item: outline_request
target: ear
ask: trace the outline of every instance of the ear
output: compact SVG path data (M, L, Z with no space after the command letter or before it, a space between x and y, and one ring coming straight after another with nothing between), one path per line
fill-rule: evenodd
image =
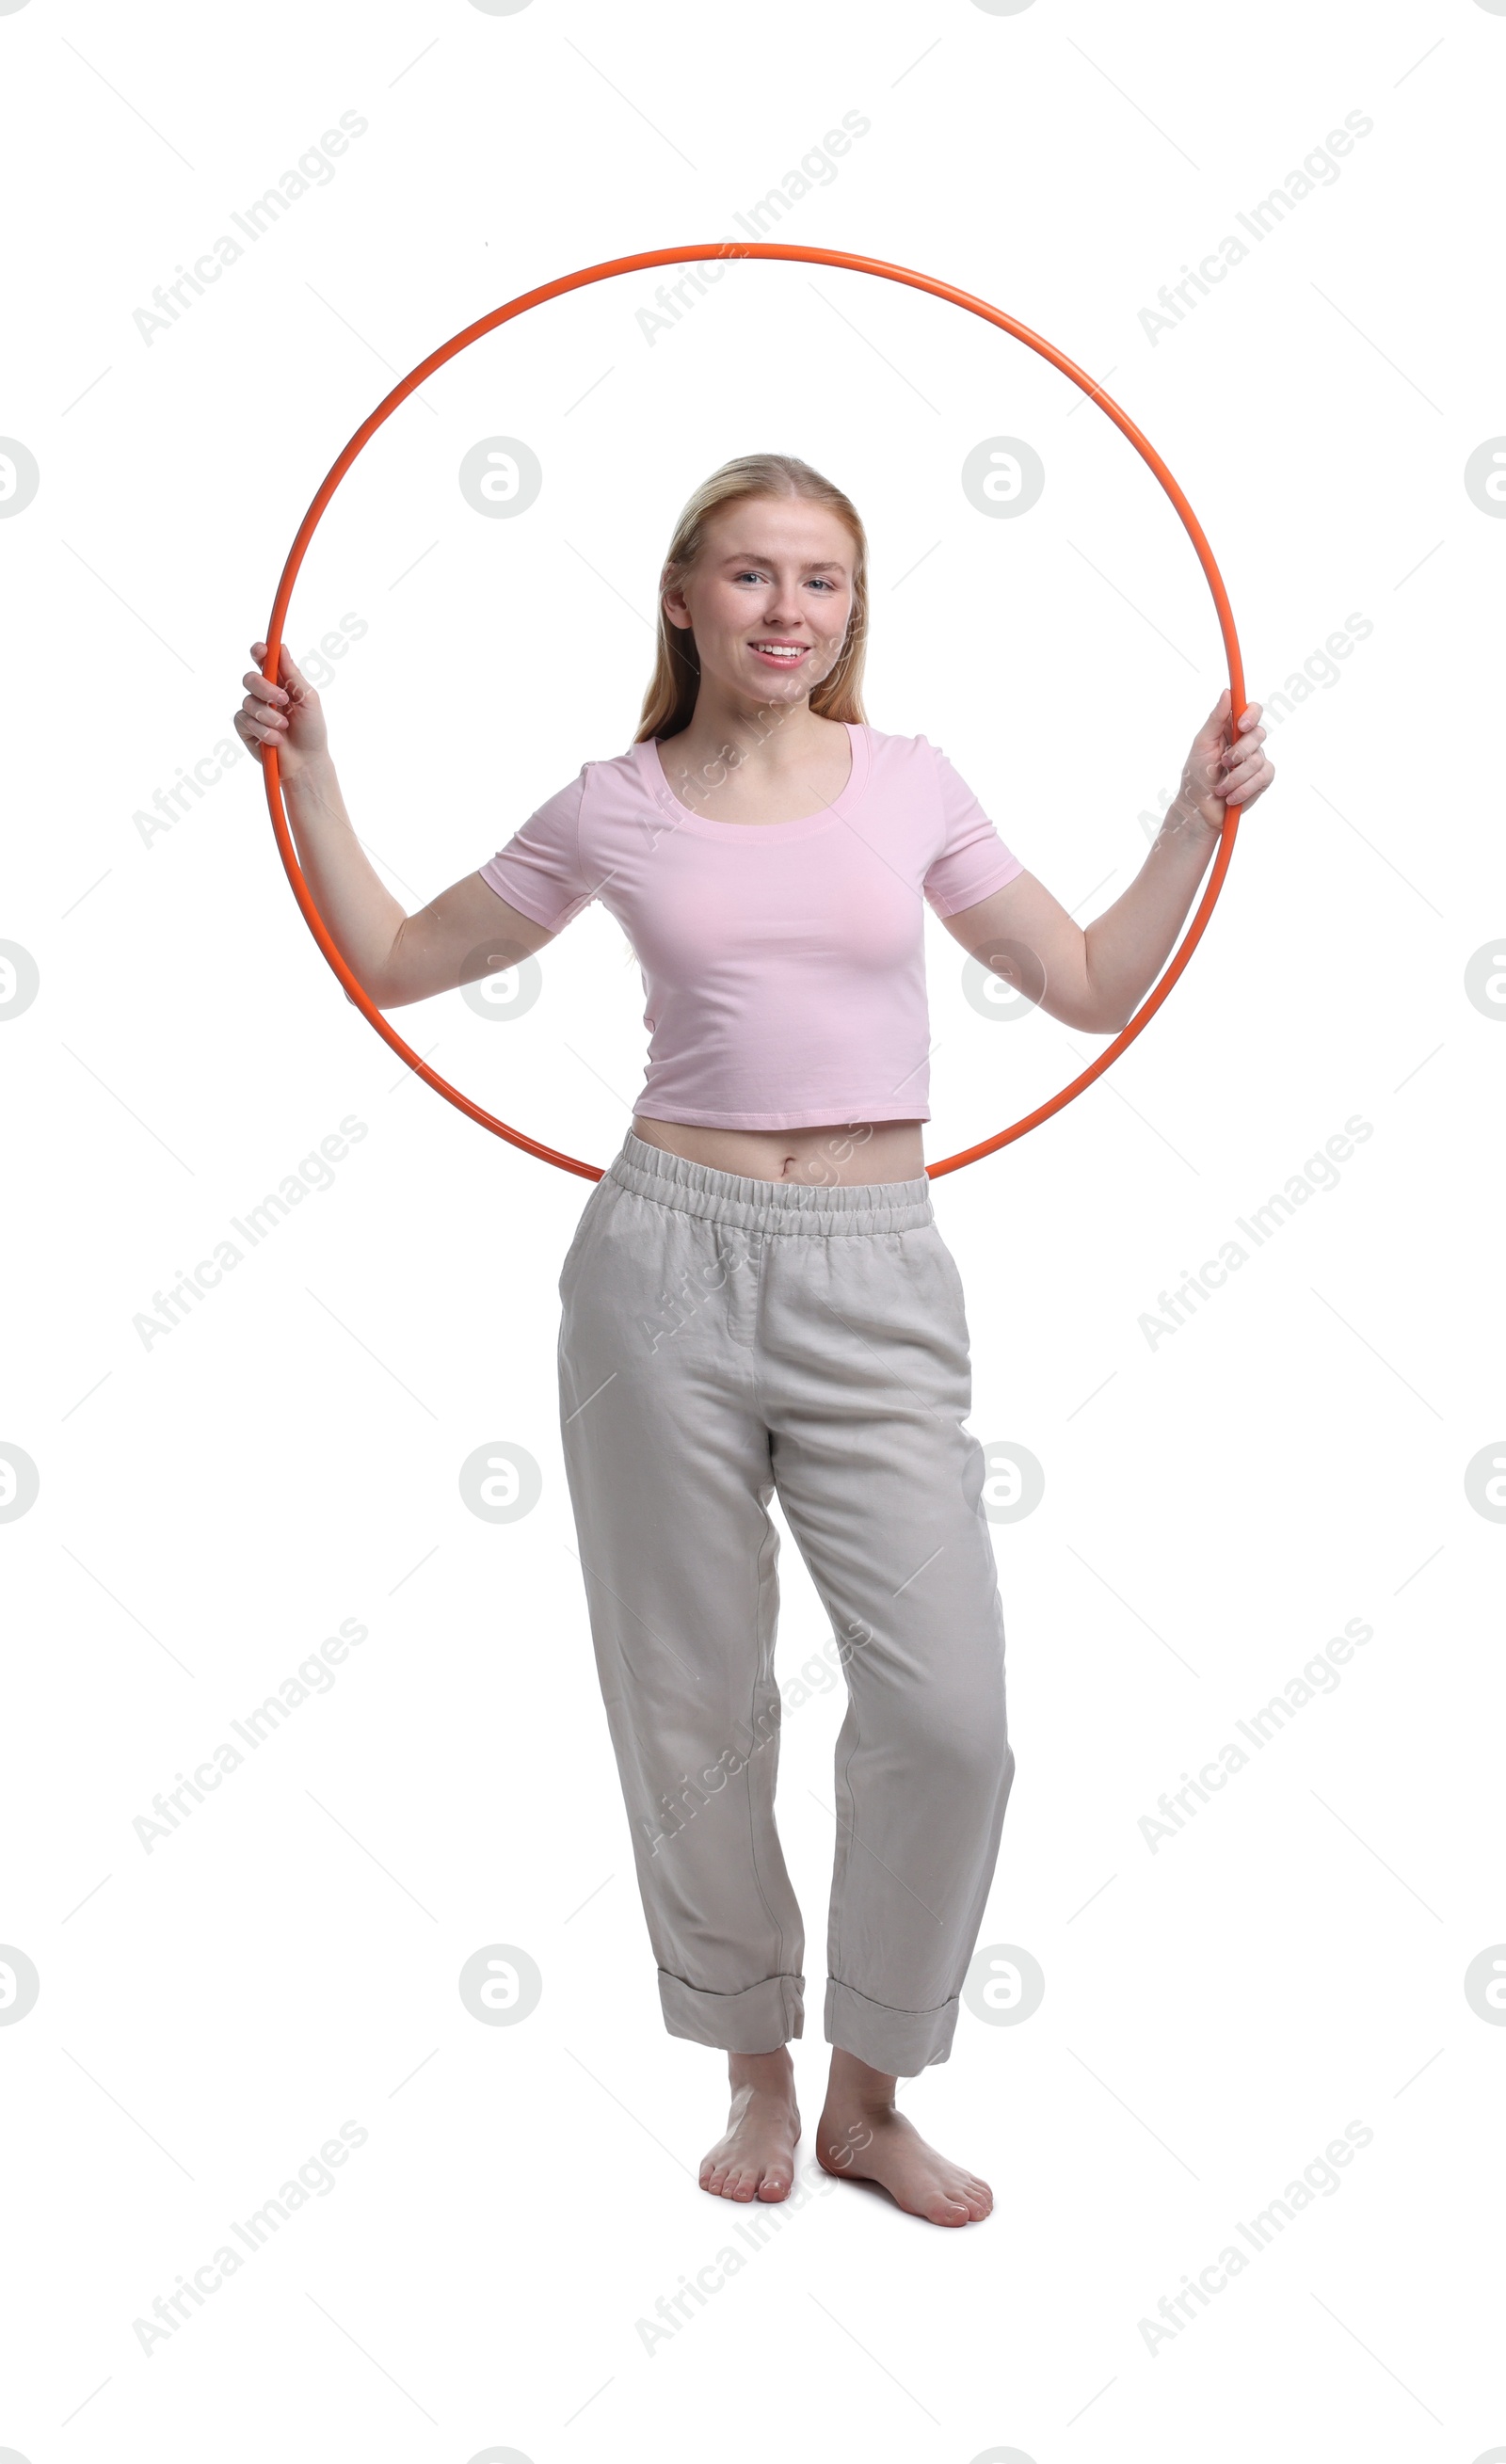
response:
M671 622L681 629L689 629L693 621L685 602L682 589L678 583L671 583L661 591L661 603L665 612Z

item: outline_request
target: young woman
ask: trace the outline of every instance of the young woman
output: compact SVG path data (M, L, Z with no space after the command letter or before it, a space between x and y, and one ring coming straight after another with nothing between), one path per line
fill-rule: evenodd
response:
M702 2188L737 2201L788 2194L800 2124L787 2041L803 2033L803 1925L775 1834L777 1538L766 1506L776 1491L832 1625L850 1701L837 1745L825 2034L833 2053L815 2154L828 2172L879 2182L904 2210L947 2226L988 2214L988 2185L931 2148L894 2105L897 2079L945 2059L992 1875L1014 1764L1006 1726L1003 1624L970 1411L968 1342L960 1276L933 1219L920 1129L929 1114L922 898L959 942L1072 1027L1107 1035L1124 1024L1170 954L1231 803L1248 806L1273 778L1255 704L1230 727L1227 691L1194 739L1176 798L1136 880L1085 932L1014 856L937 747L870 728L860 699L868 613L865 531L846 495L798 459L754 454L716 472L681 514L662 573L657 664L631 749L584 767L491 861L408 916L366 864L342 801L319 700L283 650L276 686L251 671L235 728L253 750L276 743L290 825L314 898L352 973L384 1010L429 998L536 952L596 896L623 925L641 962L652 1039L645 1084L621 1150L587 1199L560 1278L562 1434L596 1654L668 2031L729 2054L730 2126L700 2166Z

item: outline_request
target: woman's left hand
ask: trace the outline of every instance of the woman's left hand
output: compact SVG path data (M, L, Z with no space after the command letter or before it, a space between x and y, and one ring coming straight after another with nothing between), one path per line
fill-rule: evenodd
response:
M1212 829L1221 828L1229 803L1246 809L1271 783L1275 775L1273 765L1261 749L1267 732L1259 723L1262 704L1248 704L1231 735L1229 724L1231 694L1227 687L1194 740L1184 768L1179 802L1198 814Z

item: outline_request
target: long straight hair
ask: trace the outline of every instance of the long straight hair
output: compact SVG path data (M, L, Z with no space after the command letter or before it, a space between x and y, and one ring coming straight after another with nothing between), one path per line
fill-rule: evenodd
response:
M762 453L738 457L721 466L692 495L679 516L661 572L656 657L634 742L672 737L689 725L699 689L700 666L691 628L674 626L663 605L663 593L693 568L704 549L710 517L725 506L750 499L804 499L829 507L850 530L855 546L851 614L845 641L835 664L809 695L811 713L839 722L864 723L861 691L868 622L867 539L861 520L847 495L806 462L789 455Z

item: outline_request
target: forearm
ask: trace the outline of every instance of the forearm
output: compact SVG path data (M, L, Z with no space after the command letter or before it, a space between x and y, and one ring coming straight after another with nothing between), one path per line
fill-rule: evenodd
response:
M1173 947L1221 834L1179 799L1171 806L1138 875L1118 900L1085 929L1087 976L1096 1007L1115 1028L1126 1023L1159 975Z
M360 846L348 816L332 760L325 754L283 781L284 801L299 860L320 913L343 957L365 991L376 999L407 912L382 883Z

